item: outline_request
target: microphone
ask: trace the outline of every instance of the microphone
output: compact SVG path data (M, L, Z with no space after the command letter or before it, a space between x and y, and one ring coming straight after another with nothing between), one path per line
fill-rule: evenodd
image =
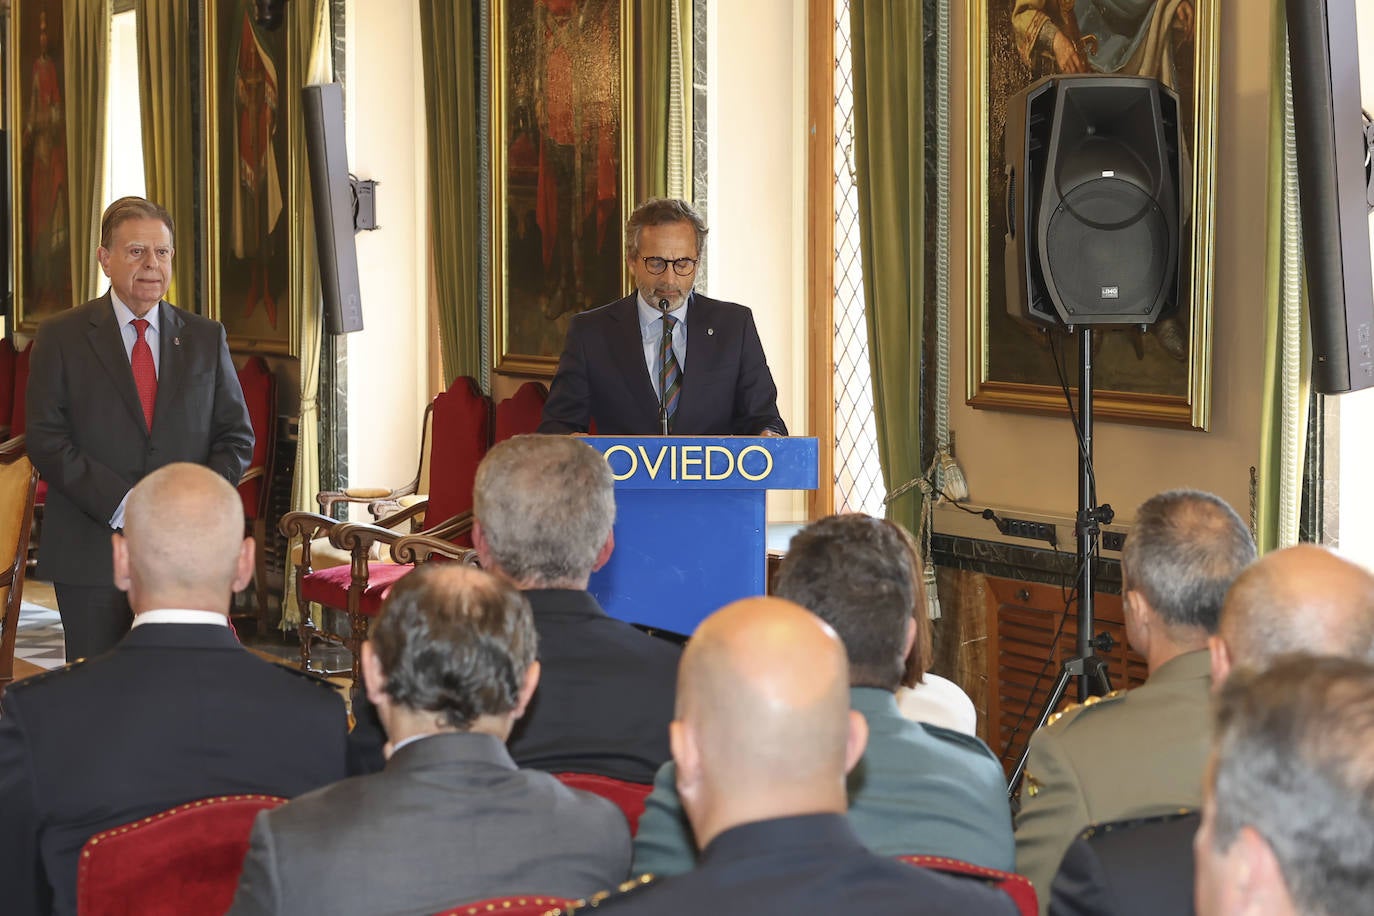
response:
M665 437L669 435L669 419L667 405L666 392L663 388L663 380L660 372L659 409L659 421L661 433ZM661 313L665 315L669 312L669 301L665 298L661 298L658 302L657 306ZM665 321L664 333L667 333L667 326ZM671 340L668 345L671 346Z

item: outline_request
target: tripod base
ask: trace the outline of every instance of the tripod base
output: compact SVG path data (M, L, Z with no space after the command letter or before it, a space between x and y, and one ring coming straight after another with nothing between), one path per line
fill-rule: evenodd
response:
M1091 654L1086 656L1079 656L1066 660L1040 711L1033 732L1043 727L1061 702L1071 681L1078 677L1080 686L1080 696L1104 696L1112 690L1106 663L1099 655ZM1009 780L1008 797L1013 799L1018 791L1026 766L1029 749L1029 737Z

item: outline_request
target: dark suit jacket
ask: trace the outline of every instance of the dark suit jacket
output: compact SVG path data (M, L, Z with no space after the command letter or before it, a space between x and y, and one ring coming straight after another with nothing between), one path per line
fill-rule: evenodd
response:
M341 698L327 682L257 658L241 647L228 628L212 625L150 624L134 628L113 650L99 657L11 684L4 697L0 733L0 907L7 916L49 912L73 914L79 849L91 835L191 800L220 794L261 793L291 797L343 777L347 721Z
M872 853L862 846L842 814L816 814L753 822L726 830L706 845L696 870L638 887L596 905L596 913L710 916L765 916L797 913L942 916L977 916L982 913L1015 916L1017 910L1011 898L975 879L940 874Z
M378 774L352 778L309 794L257 818L238 891L230 913L239 916L263 914L433 914L459 903L510 894L539 893L576 898L625 879L630 859L628 826L619 810L607 800L566 787L547 773L517 769L501 742L488 734L438 734L401 747Z
M1050 916L1192 916L1194 909L1194 873L1193 838L1201 821L1199 813L1195 812L1119 821L1087 828L1067 851L1052 885L1049 907Z
M152 431L147 427L109 294L43 321L34 342L27 393L27 447L33 463L49 486L37 576L70 585L113 585L109 520L129 490L145 475L165 464L182 461L206 465L236 486L250 460L254 439L242 393L227 347L221 324L183 311L163 301L159 305L159 378Z
M651 783L659 766L669 758L668 723L673 719L677 668L681 647L645 634L626 623L607 616L591 594L580 590L536 589L523 592L531 604L539 638L540 684L524 717L518 722L508 745L517 764L550 772L571 771L596 774L642 783Z
M542 433L586 432L592 419L601 435L656 435L660 433L658 400L645 361L635 293L623 299L573 317L538 431ZM787 431L776 407L777 391L749 308L693 293L686 317L687 347L680 399L672 429L673 435L756 435L767 428L785 435Z

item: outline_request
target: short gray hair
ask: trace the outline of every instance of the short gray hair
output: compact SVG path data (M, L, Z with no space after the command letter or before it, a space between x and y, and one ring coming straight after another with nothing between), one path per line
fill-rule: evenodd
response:
M1330 915L1366 912L1374 893L1374 751L1374 666L1362 660L1287 654L1261 674L1244 668L1229 677L1218 698L1211 779L1215 816L1211 845L1219 852L1227 849L1245 825L1254 828L1272 848L1298 912Z
M626 223L626 254L631 258L638 256L640 232L645 226L656 226L684 222L691 224L695 233L698 258L704 250L708 230L704 218L693 205L683 200L670 198L650 198L639 205L632 213Z
M610 535L615 518L614 484L609 465L595 449L573 437L546 435L516 436L493 447L478 467L474 491L474 512L492 556L499 568L523 587L584 587L600 550Z
M1256 559L1256 547L1247 526L1227 503L1210 493L1181 489L1160 493L1140 505L1135 522L1123 548L1122 566L1127 588L1140 591L1153 610L1171 627L1201 628L1210 634L1215 633L1226 592L1239 573Z

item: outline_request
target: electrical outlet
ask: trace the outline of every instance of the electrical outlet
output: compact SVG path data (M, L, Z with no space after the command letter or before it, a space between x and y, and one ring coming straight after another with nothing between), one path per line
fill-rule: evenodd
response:
M1005 535L1031 540L1044 541L1053 546L1057 545L1057 537L1054 525L1026 520L1002 517L999 529Z
M1126 538L1126 534L1122 532L1107 531L1102 533L1102 549L1119 552L1123 550Z

